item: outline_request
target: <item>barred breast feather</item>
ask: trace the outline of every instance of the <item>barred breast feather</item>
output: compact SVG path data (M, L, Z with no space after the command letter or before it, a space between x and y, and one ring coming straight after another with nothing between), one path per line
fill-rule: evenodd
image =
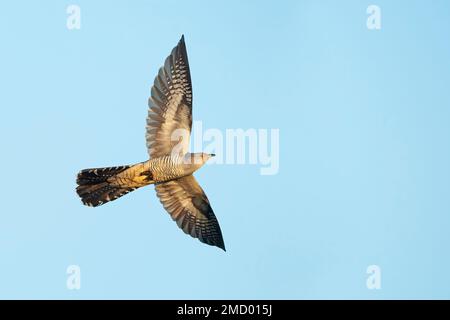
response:
M152 174L153 179L155 183L160 182L167 181L181 177L185 175L185 171L183 169L183 158L178 156L161 156L163 157L154 158L150 159L144 166L148 168L148 169Z

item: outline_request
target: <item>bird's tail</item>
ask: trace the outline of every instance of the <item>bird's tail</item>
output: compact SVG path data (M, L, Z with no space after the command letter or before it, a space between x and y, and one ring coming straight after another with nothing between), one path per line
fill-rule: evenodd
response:
M119 183L115 178L120 173L131 167L132 166L119 166L117 167L113 167L90 169L85 169L79 172L77 176L77 186L76 190L84 205L95 207L116 199L138 188L137 186L129 186Z

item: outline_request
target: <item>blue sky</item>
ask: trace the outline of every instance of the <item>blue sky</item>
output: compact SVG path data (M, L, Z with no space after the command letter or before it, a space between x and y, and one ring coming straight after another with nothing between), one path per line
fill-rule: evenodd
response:
M211 1L44 1L11 1L3 4L0 13L1 52L0 57L2 170L0 228L0 298L37 298L214 299L218 298L313 299L450 298L450 259L448 254L450 218L450 94L448 87L450 72L450 4L446 1ZM146 160L145 123L148 96L155 74L181 35L185 34L192 76L194 96L194 119L202 122L204 129L280 129L280 167L277 175L261 176L257 165L207 165L196 174L211 202L223 230L227 253L184 236L161 206L152 187L143 188L112 203L94 209L82 206L75 192L75 175L80 169L133 163ZM81 6L81 30L66 29L66 7L72 3ZM366 9L371 3L381 7L381 30L366 29ZM370 264L381 267L381 290L368 290L366 269ZM81 269L81 290L67 290L67 266L78 265Z

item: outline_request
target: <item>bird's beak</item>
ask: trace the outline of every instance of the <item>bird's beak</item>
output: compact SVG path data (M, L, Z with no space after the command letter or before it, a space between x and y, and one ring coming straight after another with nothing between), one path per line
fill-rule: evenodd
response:
M210 154L211 157L215 157L217 155L213 154Z

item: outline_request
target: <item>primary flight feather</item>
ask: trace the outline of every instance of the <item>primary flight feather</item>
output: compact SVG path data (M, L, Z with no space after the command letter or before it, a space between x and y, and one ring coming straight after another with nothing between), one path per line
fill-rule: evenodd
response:
M136 189L147 185L154 184L156 193L164 207L182 230L193 237L197 238L202 242L226 250L220 227L207 197L193 175L213 154L188 152L189 140L192 124L192 89L190 71L184 37L183 35L178 44L167 58L155 78L149 101L149 108L147 120L146 138L149 160L133 165L103 168L85 169L78 173L76 190L82 201L86 205L95 207L116 199Z

